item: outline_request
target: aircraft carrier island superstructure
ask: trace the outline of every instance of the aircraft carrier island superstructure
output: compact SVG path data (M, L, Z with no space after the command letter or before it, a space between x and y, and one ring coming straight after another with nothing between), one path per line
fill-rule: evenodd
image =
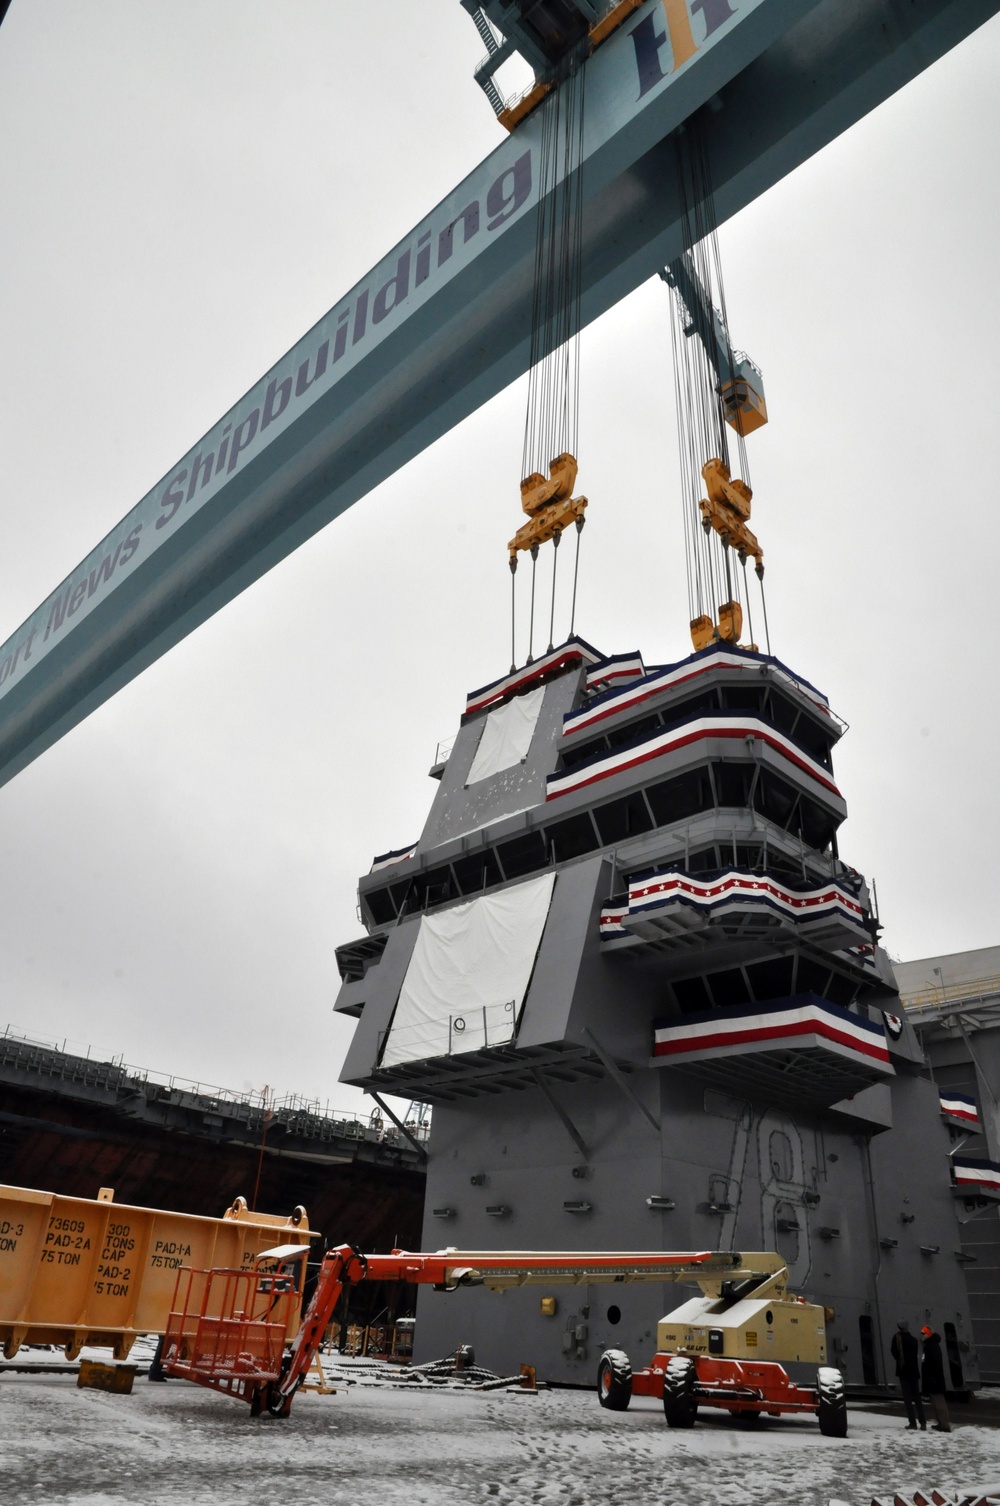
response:
M430 771L440 784L419 842L378 858L358 889L366 936L337 950L343 983L335 1008L359 1019L342 1080L433 1104L423 1249L776 1249L787 1261L793 1289L827 1306L829 1356L851 1383L884 1383L889 1339L898 1319L933 1324L945 1337L954 1388L978 1382L965 1281L961 1223L998 1194L987 1175L962 1179L953 1126L901 1004L864 878L838 855L837 831L847 811L834 774L833 750L844 728L822 693L774 657L719 643L670 666L647 668L638 653L605 657L576 637L551 653L470 695L451 754ZM591 1384L598 1356L608 1346L643 1355L674 1295L658 1288L622 1287L515 1291L490 1302L473 1292L421 1294L417 1356L435 1356L472 1341L483 1362L506 1373L527 1361L552 1380Z

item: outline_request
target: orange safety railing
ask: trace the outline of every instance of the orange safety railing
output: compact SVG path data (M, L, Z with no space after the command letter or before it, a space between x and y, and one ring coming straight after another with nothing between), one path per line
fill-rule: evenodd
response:
M250 1396L253 1391L279 1378L289 1331L298 1312L299 1295L293 1275L222 1269L208 1270L182 1269L178 1274L174 1298L165 1333L162 1363L167 1372L237 1396Z

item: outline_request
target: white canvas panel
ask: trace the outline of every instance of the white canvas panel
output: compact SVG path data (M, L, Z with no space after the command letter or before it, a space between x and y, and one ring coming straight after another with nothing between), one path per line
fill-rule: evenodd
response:
M526 757L543 702L545 690L543 686L516 698L488 713L467 781L467 786L478 782L519 763Z
M548 873L492 895L484 895L437 915L423 916L380 1063L387 1066L476 1050L511 1040L530 980L552 897L555 875Z

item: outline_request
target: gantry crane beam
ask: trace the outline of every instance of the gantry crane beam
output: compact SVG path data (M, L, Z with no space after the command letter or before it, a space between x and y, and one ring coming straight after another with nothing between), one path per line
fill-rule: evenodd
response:
M239 592L525 370L528 364L541 119L536 110L433 210L203 437L0 648L0 784L8 779ZM592 320L681 253L680 206L671 134L693 111L710 102L707 130L720 221L733 215L1000 10L1000 0L648 0L587 62L583 190L582 321Z

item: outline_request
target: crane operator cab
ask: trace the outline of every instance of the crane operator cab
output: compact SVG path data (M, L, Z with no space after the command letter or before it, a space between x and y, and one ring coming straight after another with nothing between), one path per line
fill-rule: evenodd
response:
M718 390L724 406L726 421L739 433L746 435L765 425L768 420L762 373L759 368L745 352L736 350L733 354L734 375L730 379L721 383Z

